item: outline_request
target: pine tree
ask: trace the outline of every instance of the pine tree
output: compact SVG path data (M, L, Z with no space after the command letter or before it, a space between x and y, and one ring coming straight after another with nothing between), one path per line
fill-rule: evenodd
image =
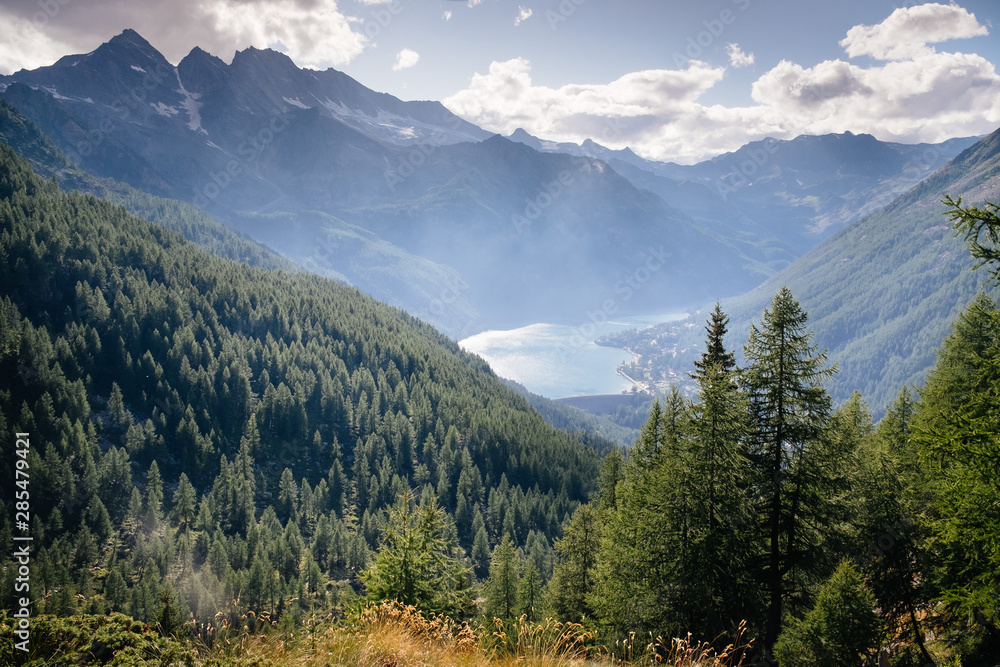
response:
M818 351L812 343L813 334L806 330L807 316L786 286L775 297L769 310L765 310L760 328L752 324L745 350L745 356L749 365L744 374L750 408L752 435L750 454L755 474L754 489L760 499L760 527L765 541L762 546L764 566L761 574L768 602L762 643L765 652L770 653L777 638L790 589L802 590L803 586L790 586L789 576L810 574L818 546L815 536L808 534L813 513L822 502L823 470L818 470L808 454L821 443L831 410L831 401L823 385L834 369L826 366L826 354Z
M484 585L484 593L486 597L485 615L488 620L496 618L506 621L513 619L518 608L518 591L520 580L520 556L509 536L505 535L493 553L490 569L489 577Z

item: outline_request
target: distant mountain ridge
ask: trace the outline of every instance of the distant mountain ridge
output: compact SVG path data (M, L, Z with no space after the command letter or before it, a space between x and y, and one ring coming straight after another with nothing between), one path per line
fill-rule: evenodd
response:
M752 322L757 322L778 289L787 285L809 315L809 327L816 332L816 342L840 368L830 385L835 399L845 400L851 391L858 389L878 414L904 386L921 385L938 346L959 314L979 290L987 289L996 299L1000 287L987 285L987 274L971 271L974 262L949 225L941 199L945 195L962 196L966 204L1000 200L1000 129L961 152L947 165L889 204L837 233L750 292L721 302L731 319L728 345L739 350ZM701 326L708 316L707 307L682 322L609 338L608 344L626 344L645 355L641 367L657 378L672 375L678 382L701 349Z
M602 159L638 187L656 193L672 206L707 225L723 225L733 233L770 234L801 253L839 229L885 205L945 165L954 156L977 141L977 137L958 138L935 144L905 144L879 141L870 135L849 133L820 135L803 135L790 140L766 139L749 143L739 149L693 165L683 165L645 160L628 149L612 150L588 140L580 144L543 141L518 128L509 138L545 152L559 152Z
M741 236L703 227L650 192L642 192L599 159L543 154L475 128L434 102L406 102L369 90L341 72L302 70L276 51L249 49L237 53L231 65L197 48L174 68L136 32L128 30L88 54L65 57L52 66L0 78L2 95L40 125L59 147L95 175L116 177L142 189L191 201L226 222L256 235L290 258L427 319L456 336L534 321L577 323L612 301L617 312L643 312L675 307L716 294L744 291L795 257L781 243L763 236ZM699 275L706 264L725 268L710 275ZM642 288L619 289L627 280Z

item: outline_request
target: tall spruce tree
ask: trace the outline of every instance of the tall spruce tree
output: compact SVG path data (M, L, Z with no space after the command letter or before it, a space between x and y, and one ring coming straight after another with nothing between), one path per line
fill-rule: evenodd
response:
M695 617L689 631L710 637L734 629L750 612L752 594L749 573L752 550L752 534L746 529L750 525L751 507L747 490L750 485L748 446L749 425L746 399L740 387L734 354L726 349L724 339L728 320L717 303L707 330L706 348L692 375L698 382L698 399L691 407L692 434L685 483L692 503L687 521L691 535L690 557L681 575L692 595Z
M721 310L721 305L717 302L711 316L709 323L705 328L707 335L707 342L706 349L702 354L700 358L694 361L696 371L690 375L696 379L705 375L709 368L713 366L719 367L723 372L728 374L736 369L735 353L727 349L725 345L725 337L728 331L729 317Z
M828 500L823 497L824 472L812 454L820 448L831 410L831 400L823 385L835 370L826 365L826 355L812 344L813 333L806 330L807 316L788 288L783 286L763 315L760 327L752 324L745 350L748 365L743 375L750 408L751 426L750 455L754 477L754 491L757 496L759 532L763 539L761 547L761 577L767 602L763 633L763 648L769 655L778 637L786 600L793 594L801 594L804 589L800 578L812 574L820 542L813 533L822 522L812 522Z

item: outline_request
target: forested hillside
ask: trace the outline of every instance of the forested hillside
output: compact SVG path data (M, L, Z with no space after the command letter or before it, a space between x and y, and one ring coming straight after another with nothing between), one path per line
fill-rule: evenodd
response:
M5 145L0 148L0 374L0 439L13 444L15 433L28 433L33 561L31 591L34 614L123 611L148 624L160 619L167 599L180 617L210 624L219 612L280 614L294 597L305 608L336 610L364 588L359 575L369 565L385 526L384 511L410 488L423 506L443 508L441 538L451 544L463 574L455 587L467 590L475 580L467 568L488 568L489 547L506 535L547 564L564 520L594 488L599 460L593 450L545 424L523 399L504 386L481 361L421 322L335 282L311 275L265 270L210 256L183 238L89 195L61 193L54 182L41 180ZM12 488L3 484L2 543L11 549ZM15 457L4 457L0 474L13 481ZM7 568L2 591L11 600L14 570Z
M655 405L632 450L611 449L600 464L595 451L550 426L478 359L415 319L328 279L243 265L209 255L178 236L89 195L62 193L4 146L0 148L0 280L0 438L17 445L0 470L15 486L4 485L0 538L5 548L30 535L31 660L36 664L336 664L371 665L468 663L598 661L649 664L773 664L801 666L874 664L880 651L894 665L992 665L1000 647L996 396L1000 395L1000 308L984 294L963 308L919 397L904 389L877 426L858 393L838 407L826 390L836 363L816 346L808 315L787 287L780 289L746 336L742 368L727 343L728 317L719 307L710 316L700 357L689 371L699 391L689 400L675 390ZM1000 279L997 211L948 202L951 217L987 270ZM0 585L7 600L20 590L14 561L7 561ZM2 612L3 648L13 646L11 617ZM409 604L358 608L359 599ZM30 514L30 522L11 523L15 507Z
M0 99L0 142L5 143L29 163L34 172L46 178L55 178L63 190L77 190L123 205L129 212L177 232L212 254L251 265L274 269L296 270L296 265L265 246L221 223L191 204L150 194L109 177L98 177L81 169L70 161L38 126L5 100ZM42 95L27 88L26 95Z

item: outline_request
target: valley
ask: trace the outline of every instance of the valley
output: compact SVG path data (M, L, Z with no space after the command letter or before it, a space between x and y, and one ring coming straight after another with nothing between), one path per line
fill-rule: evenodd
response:
M17 557L0 564L0 593L19 604L0 611L0 647L26 664L219 667L433 666L672 667L992 665L1000 651L999 531L1000 259L1000 78L983 57L935 50L937 42L987 35L989 27L956 3L898 7L878 25L851 25L839 45L850 57L804 68L757 45L759 73L742 22L770 29L755 3L725 0L681 39L699 52L668 70L651 61L607 84L568 83L524 57L494 62L442 102L380 93L315 54L340 48L383 62L401 96L422 72L475 68L472 18L511 9L500 3L405 4L364 0L336 34L315 33L345 2L204 5L197 28L180 12L168 22L192 32L183 40L120 26L72 54L0 73L0 441L18 444L1 463L0 545ZM541 49L583 24L598 34L624 15L633 19L607 63L631 52L662 5L606 7L574 0L551 12L519 5L512 25ZM465 47L461 56L395 40L433 27ZM237 18L281 32L192 45ZM919 83L926 116L909 120L893 105ZM47 21L88 20L81 2L52 4ZM0 65L34 34L27 28L0 45ZM745 99L708 89L736 80ZM303 59L302 39L325 45ZM62 42L32 42L48 54Z

